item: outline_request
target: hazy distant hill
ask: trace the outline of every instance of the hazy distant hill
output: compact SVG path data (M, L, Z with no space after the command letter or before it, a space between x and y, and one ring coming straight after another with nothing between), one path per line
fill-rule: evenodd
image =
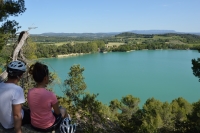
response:
M49 33L35 34L33 35L48 36L52 36L57 37L55 36L64 37L85 37L88 38L86 37L93 38L101 38L113 36L120 33L121 32L116 33L118 32L114 33Z
M172 30L131 30L133 31L128 31L130 32L138 34L160 34L173 33L178 33L176 31Z
M94 38L103 38L113 36L124 32L115 32L99 33L56 33L50 32L50 33L34 34L31 35L48 36L52 36L57 37L55 36L64 37L79 37ZM177 32L174 30L133 30L129 31L123 31L125 32L129 32L139 34L163 34L170 33L185 34L189 34L186 32ZM190 33L192 32L188 33L191 34L200 35L200 31L199 33Z
M200 35L200 31L199 33L195 32L197 33L191 32L178 32L174 30L134 30L130 31L127 32L130 32L138 34L163 34L170 33L185 34L191 34Z
M200 35L200 33L192 33L190 34Z

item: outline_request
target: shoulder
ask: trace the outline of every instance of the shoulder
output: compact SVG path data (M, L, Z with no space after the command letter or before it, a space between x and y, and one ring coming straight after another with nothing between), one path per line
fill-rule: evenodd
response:
M34 90L34 88L30 88L29 90L28 88L28 92L30 92Z
M18 91L23 92L23 88L20 86L13 84L15 85L11 85L13 89L14 90Z
M46 93L50 99L58 100L57 99L56 94L53 92L49 90L45 90L48 92Z
M18 85L11 83L4 83L3 87L4 86L7 88L9 88L15 91L23 91L22 87Z
M24 89L20 86L16 85L12 86L18 89L22 90Z
M56 96L55 93L49 90L45 90L47 91L49 95L54 96Z

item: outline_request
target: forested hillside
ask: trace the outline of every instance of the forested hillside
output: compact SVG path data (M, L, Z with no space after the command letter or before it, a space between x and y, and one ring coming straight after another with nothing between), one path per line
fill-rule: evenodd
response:
M173 33L163 34L138 34L126 32L125 33L121 33L114 36L100 38L86 37L80 37L78 36L74 37L52 36L30 36L28 39L29 46L28 44L25 48L25 56L32 59L40 58L44 58L57 57L58 55L62 55L76 53L83 53L106 52L126 52L132 50L138 50L147 49L151 50L162 49L179 49L184 50L188 49L197 50L200 48L200 36L191 34L177 34ZM11 43L12 43L13 39L7 40L7 44L2 48L4 49L0 54L0 60L5 63L6 58L10 55L12 47Z
M100 38L86 37L80 37L78 36L74 37L52 36L30 36L28 40L30 45L28 46L27 46L26 50L29 50L31 46L32 54L31 56L29 51L25 53L30 54L26 56L30 56L33 58L42 58L57 57L58 55L62 55L76 53L83 53L106 52L124 52L132 50L138 50L147 49L151 50L162 49L179 49L183 50L190 49L195 50L200 48L200 36L191 34L177 34L173 33L163 34L138 34L126 32L113 36ZM13 47L11 45L7 45L6 51L11 47ZM2 54L2 57L6 55Z

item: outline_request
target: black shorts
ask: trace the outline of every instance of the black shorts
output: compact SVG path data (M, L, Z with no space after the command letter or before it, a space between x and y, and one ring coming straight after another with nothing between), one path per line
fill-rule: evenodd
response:
M44 129L39 128L35 127L32 125L31 124L32 128L33 128L37 131L46 132L50 132L55 130L59 128L60 124L61 123L63 119L61 114L59 115L57 115L53 113L55 117L55 121L53 125L48 128Z
M30 110L31 109L23 109L24 113L24 116L22 120L22 125L29 124L31 123Z

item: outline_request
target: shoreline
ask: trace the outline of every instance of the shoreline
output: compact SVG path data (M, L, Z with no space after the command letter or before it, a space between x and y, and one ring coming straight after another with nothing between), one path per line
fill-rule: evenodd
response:
M78 56L87 54L91 54L89 53L70 53L72 54L67 54L57 55L56 59L57 58L62 58L74 56Z
M65 54L57 55L57 57L48 57L51 58L63 58L75 56L79 56L89 54L91 54L91 52L89 53L77 53ZM160 50L181 50L179 49L154 49L155 51ZM140 51L140 50L131 50L129 51L125 51L127 52ZM192 49L180 49L183 50L194 50ZM45 57L41 58L37 58L40 59L49 59L47 58L43 58ZM150 50L148 49L141 49L142 52L142 50L146 51L144 50ZM104 53L108 53L108 51L107 52L102 52ZM111 51L109 51L109 52L113 52Z

